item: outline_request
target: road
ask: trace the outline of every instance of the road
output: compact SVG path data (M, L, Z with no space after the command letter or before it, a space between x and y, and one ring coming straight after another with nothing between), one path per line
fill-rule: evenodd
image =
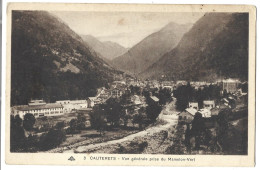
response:
M114 148L112 147L116 147L118 144L123 145L135 140L144 140L148 142L148 146L145 150L144 152L147 153L152 153L163 152L163 150L168 146L167 142L163 142L162 139L160 132L164 131L171 132L172 132L173 128L177 125L178 121L177 113L175 109L175 101L173 101L165 106L161 112L157 119L157 121L154 126L149 127L146 129L137 133L130 135L120 139L104 142L105 143L92 144L84 146L77 146L79 147L69 149L63 152L70 153L84 153L93 152L104 153L108 153L112 152ZM174 134L170 133L169 132L168 137L169 137ZM160 148L164 148L164 149L158 149ZM168 141L166 140L164 139L164 141Z

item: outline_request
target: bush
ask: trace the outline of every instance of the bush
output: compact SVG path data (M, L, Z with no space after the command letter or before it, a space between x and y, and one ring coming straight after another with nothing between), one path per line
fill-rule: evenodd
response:
M139 152L143 152L144 150L148 145L147 141L144 141L138 145L139 147Z
M56 130L57 129L63 129L65 126L65 122L63 121L59 122L55 125Z

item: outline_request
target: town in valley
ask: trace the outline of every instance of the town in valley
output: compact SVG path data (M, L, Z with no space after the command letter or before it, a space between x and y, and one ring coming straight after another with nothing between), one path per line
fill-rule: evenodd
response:
M157 154L180 155L248 155L248 113L248 101L248 43L249 13L193 12L108 12L74 11L34 11L12 10L11 42L10 113L6 113L10 118L10 152L19 153L92 153L123 154ZM169 157L171 162L179 160ZM191 158L185 161L196 161Z
M109 88L102 87L97 90L97 95L83 100L60 100L53 103L47 103L43 100L32 100L26 105L18 105L12 107L13 122L18 117L31 123L26 131L27 140L36 140L52 130L54 135L59 131L63 131L67 134L63 136L59 144L50 143L47 148L46 144L42 148L30 147L32 152L43 150L50 152L99 153L154 153L177 154L210 154L216 151L220 154L246 154L246 141L241 141L242 145L236 147L232 144L233 140L244 140L237 133L245 128L248 114L247 111L247 82L241 82L236 79L226 79L212 82L163 81L151 80L143 81L132 78L126 77L111 83ZM228 126L227 133L234 135L227 137L233 148L230 145L226 146L217 141L219 127L224 125ZM196 130L202 131L200 135L192 140L192 133L199 133L192 131L195 125ZM196 118L200 121L197 125L193 123ZM33 124L30 122L33 118Z

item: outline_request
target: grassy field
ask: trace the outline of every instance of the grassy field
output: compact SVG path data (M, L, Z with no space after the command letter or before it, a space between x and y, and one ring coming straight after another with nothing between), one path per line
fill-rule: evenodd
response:
M65 126L69 126L69 121L70 123L71 119L73 119L77 118L77 113L70 113L62 115L58 116L54 116L48 117L37 118L34 126L36 133L41 132L46 132L48 131L53 127L59 122L64 122L65 124Z
M71 135L73 134L66 135L66 140L57 148L53 149L47 152L52 152L59 153L66 152L66 150L70 150L72 148L76 148L79 146L89 145L92 144L96 144L108 141L119 139L129 135L132 134L139 132L138 128L128 128L120 127L122 128L113 129L104 131L104 132L101 137L100 134L97 130L90 129L82 130L80 133Z
M74 134L68 134L66 135L66 139L65 141L61 143L59 147L51 150L50 152L63 152L63 151L68 149L69 148L73 148L77 146L87 145L92 144L105 142L111 140L122 138L131 134L136 133L140 131L137 125L133 126L134 125L130 122L129 122L127 127L121 126L117 128L111 128L108 126L104 132L100 136L100 132L90 127L86 127L86 129L82 130L78 133ZM41 133L47 132L59 122L65 122L65 127L68 127L71 120L77 118L78 113L68 113L70 114L66 114L59 116L45 117L41 118L37 118L34 126L35 128L35 133L39 135L43 134Z

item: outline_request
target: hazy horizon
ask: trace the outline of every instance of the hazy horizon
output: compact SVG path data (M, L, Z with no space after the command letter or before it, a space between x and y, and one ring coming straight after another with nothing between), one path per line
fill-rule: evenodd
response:
M53 11L49 12L61 19L63 21L75 32L80 35L91 35L95 37L101 41L110 41L115 42L125 47L125 48L129 48L136 44L149 35L159 30L166 25L171 22L178 24L183 24L194 23L205 14L203 13L178 13L140 12L89 12Z

